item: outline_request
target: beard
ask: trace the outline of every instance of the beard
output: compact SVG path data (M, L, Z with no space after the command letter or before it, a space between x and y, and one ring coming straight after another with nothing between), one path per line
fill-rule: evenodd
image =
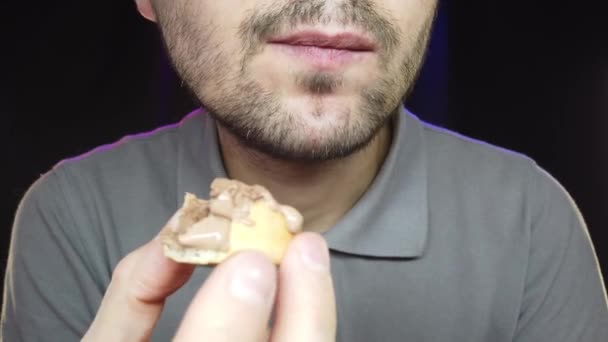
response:
M399 109L417 77L425 54L433 18L429 19L416 37L403 37L391 21L377 12L369 0L342 2L330 15L326 13L324 0L301 1L278 1L273 5L255 9L239 27L239 63L226 64L234 54L228 53L216 36L218 27L211 23L201 24L199 19L204 16L186 1L157 1L155 6L166 49L179 76L209 114L243 144L276 159L295 161L325 161L346 157L367 146L377 133ZM370 33L377 43L379 76L359 91L355 106L341 106L328 111L324 96L335 93L346 82L342 74L318 71L301 72L291 75L296 86L309 96L306 114L288 107L282 100L279 89L266 89L252 75L251 60L263 51L267 39L285 28L326 23L334 21L350 27L360 28ZM404 50L408 52L400 61L394 60L399 52L403 54ZM403 44L407 41L414 45L409 48Z

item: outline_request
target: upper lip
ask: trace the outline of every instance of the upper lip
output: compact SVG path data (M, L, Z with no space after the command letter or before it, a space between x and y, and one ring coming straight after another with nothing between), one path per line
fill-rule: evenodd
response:
M317 31L301 31L275 37L269 39L269 43L294 45L313 46L327 48L347 50L358 51L375 51L376 47L374 41L360 34L349 32L344 32L333 34L332 35Z

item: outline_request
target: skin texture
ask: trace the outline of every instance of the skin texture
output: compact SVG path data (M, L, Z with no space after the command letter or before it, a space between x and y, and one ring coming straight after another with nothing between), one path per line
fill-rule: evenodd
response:
M175 335L174 341L180 342L197 341L240 341L245 342L264 341L283 342L313 341L326 342L335 341L336 331L336 316L335 301L329 263L329 252L322 237L314 233L304 233L294 237L278 270L265 255L255 252L242 252L230 258L215 269L193 299ZM116 268L95 320L82 341L148 341L159 318L166 298L185 283L192 273L194 266L176 263L164 257L161 242L153 240L126 256ZM276 314L272 330L267 327L274 306Z
M340 158L351 154L369 143L399 105L412 86L423 57L436 5L434 0L335 1L235 0L219 1L157 0L148 5L159 25L169 54L179 74L203 105L220 123L243 143L275 158L316 161ZM283 53L268 43L270 37L308 28L316 28L329 34L345 31L356 32L373 40L378 48L360 60L333 71L322 71Z
M169 54L179 74L207 111L216 119L222 158L229 177L246 183L264 185L278 201L296 207L304 216L304 230L322 232L331 228L367 190L381 166L390 147L392 119L413 84L422 61L436 7L436 0L222 0L136 0L140 14L152 21L158 22ZM218 266L193 299L176 334L175 341L266 341L334 341L336 334L335 298L330 270L328 246L318 233L304 232L294 237L278 270L263 255L253 252L240 253ZM117 267L95 319L83 341L144 341L149 339L167 298L189 279L193 266L177 264L163 257L160 242L153 240L125 257ZM374 52L332 71L320 70L305 62L282 53L266 42L272 36L313 28L330 35L346 31L354 32L372 39L377 46ZM273 307L276 313L272 330L266 329Z
M179 0L138 0L138 8L144 16L158 23L169 54L177 71L204 107L217 121L219 141L225 168L229 177L250 184L263 184L281 202L295 207L304 215L304 230L324 232L339 220L366 191L383 163L391 142L391 122L403 100L412 86L423 59L437 4L437 0L336 0L332 1L244 0L206 1ZM268 43L269 38L306 29L314 29L330 35L342 32L354 32L375 41L376 49L359 60L332 71L323 71L301 60L284 54Z

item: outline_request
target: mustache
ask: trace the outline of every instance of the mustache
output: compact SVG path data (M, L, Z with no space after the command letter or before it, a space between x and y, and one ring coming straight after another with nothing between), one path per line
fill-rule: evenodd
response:
M328 13L326 0L311 0L285 1L280 0L260 8L256 8L239 27L238 35L245 44L246 55L255 54L269 38L287 29L294 29L300 25L309 25L313 26L324 25L331 23L337 23L343 26L359 29L371 35L376 42L379 51L390 55L399 45L401 35L398 29L384 15L380 14L373 3L369 0L345 0L337 4L334 10Z

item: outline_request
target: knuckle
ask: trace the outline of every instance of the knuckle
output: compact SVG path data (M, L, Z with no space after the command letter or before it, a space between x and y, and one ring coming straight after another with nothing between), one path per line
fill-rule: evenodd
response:
M133 279L129 287L130 298L136 299L137 301L144 302L149 302L156 301L159 293L160 289L152 282L145 278L138 277Z
M112 273L112 282L123 284L128 282L133 272L135 261L135 257L132 252L119 261L115 267Z

